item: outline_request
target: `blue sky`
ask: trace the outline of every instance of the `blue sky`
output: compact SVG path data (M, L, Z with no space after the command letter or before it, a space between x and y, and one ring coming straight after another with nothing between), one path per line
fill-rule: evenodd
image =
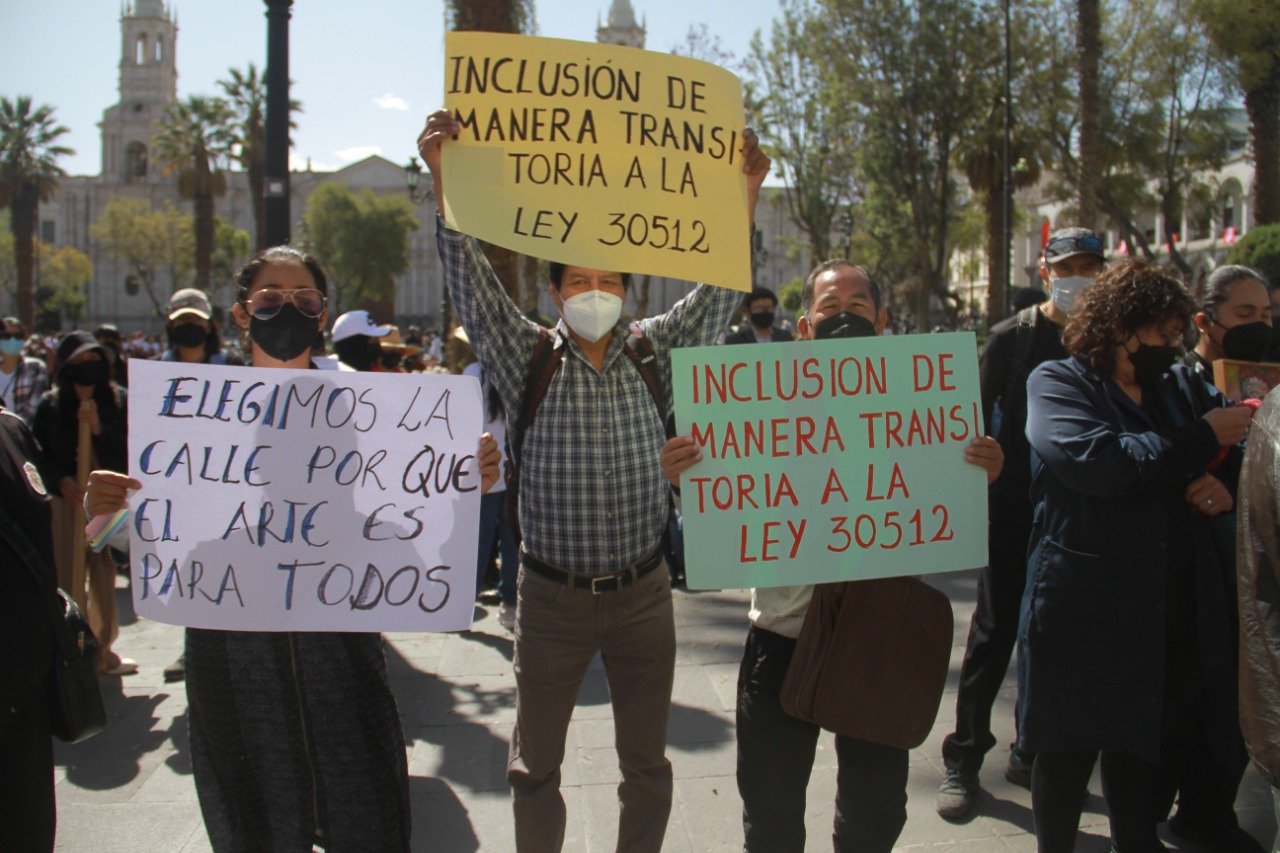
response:
M303 105L294 141L293 162L298 167L310 158L315 168L333 168L375 152L401 164L414 152L414 142L427 114L442 102L443 5L439 0L295 0L291 25L291 75L294 95ZM121 0L0 0L0 96L26 95L55 107L57 118L72 131L64 139L77 153L61 163L72 174L100 173L100 146L97 125L105 108L117 101ZM179 28L177 53L179 96L216 93L215 83L231 66L265 65L266 25L262 0L167 0L177 13ZM777 0L711 1L696 4L678 0L631 0L637 16L648 25L648 49L667 51L683 41L692 24L706 24L727 49L741 58L754 31L767 28L777 12ZM611 0L536 0L539 35L593 41L598 17L605 18Z

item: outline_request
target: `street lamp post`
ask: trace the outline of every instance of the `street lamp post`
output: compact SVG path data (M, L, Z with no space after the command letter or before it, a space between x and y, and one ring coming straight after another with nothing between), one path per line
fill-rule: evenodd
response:
M292 0L264 0L268 25L266 83L267 93L265 139L265 171L263 209L264 215L264 238L266 245L258 248L287 244L290 240L290 180L288 164L289 132L289 46L288 29Z

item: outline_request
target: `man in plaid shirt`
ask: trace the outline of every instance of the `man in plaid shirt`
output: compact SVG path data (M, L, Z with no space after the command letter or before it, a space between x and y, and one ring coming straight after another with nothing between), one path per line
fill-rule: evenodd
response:
M523 439L518 513L524 539L518 585L514 666L517 684L517 720L510 751L508 778L513 790L518 850L560 850L565 835L565 805L559 789L566 731L586 669L597 652L602 655L614 710L617 749L622 772L618 850L659 851L671 808L672 776L664 747L674 671L675 639L670 583L659 546L668 515L667 489L659 464L667 412L659 412L641 376L623 352L630 328L617 320L629 281L628 274L552 263L550 293L563 318L555 327L556 357L564 356ZM473 239L448 229L440 219L436 239L452 301L482 365L502 399L511 428L515 427L539 330L508 297ZM670 399L670 349L712 344L741 300L740 292L700 285L667 313L635 324L652 343L663 393ZM437 202L443 212L444 189L440 169L440 146L462 129L450 113L441 110L430 117L418 147L433 176ZM751 217L770 162L747 129L742 152Z
M30 424L41 396L49 386L49 377L46 365L39 359L23 356L22 351L25 340L25 327L16 317L6 317L0 320L0 404L21 416L26 423Z

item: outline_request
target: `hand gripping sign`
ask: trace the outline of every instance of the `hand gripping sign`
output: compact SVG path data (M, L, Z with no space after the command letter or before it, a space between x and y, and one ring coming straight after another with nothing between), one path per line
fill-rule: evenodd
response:
M620 46L521 36L469 32L446 34L445 104L463 126L458 140L443 147L447 224L480 239L536 257L588 267L667 276L745 290L751 283L745 182L741 159L744 114L741 81L728 71L700 61Z
M212 366L135 360L130 362L129 473L144 484L131 498L130 545L135 609L141 616L190 627L270 631L441 631L468 628L473 611L480 485L476 454L482 427L479 386L475 378Z
M679 434L693 434L703 459L683 473L681 491L689 588L767 587L954 571L984 565L987 559L987 495L985 471L964 461L964 446L983 434L974 337L963 333L680 349L673 353L673 390Z

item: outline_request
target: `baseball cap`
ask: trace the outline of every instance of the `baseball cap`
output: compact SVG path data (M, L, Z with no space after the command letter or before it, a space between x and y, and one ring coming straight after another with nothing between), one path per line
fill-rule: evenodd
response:
M358 335L362 335L370 337L382 337L388 334L394 328L389 325L379 326L374 324L366 310L352 310L337 317L332 328L332 339L334 343Z
M1052 264L1080 254L1091 254L1105 261L1104 242L1101 236L1088 229L1080 227L1061 228L1052 233L1044 248L1043 256L1046 263Z
M209 300L203 291L195 288L184 288L173 293L169 300L167 317L169 321L173 321L180 315L186 313L193 314L206 321L211 318L212 310Z

